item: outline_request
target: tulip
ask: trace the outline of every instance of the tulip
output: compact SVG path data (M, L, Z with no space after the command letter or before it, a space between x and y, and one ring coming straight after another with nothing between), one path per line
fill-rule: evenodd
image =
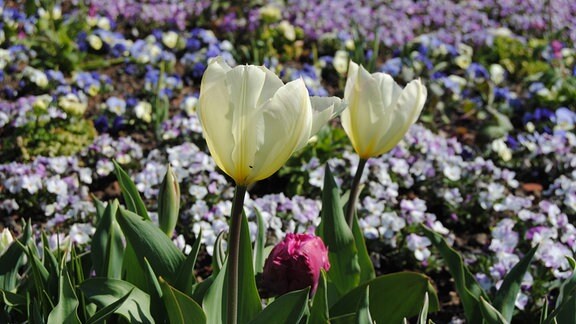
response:
M226 310L229 323L236 323L238 312L238 273L241 221L244 197L248 186L257 181L271 176L285 163L294 151L302 148L320 127L344 107L339 98L310 98L303 80L299 79L285 84L273 73L263 66L244 65L231 68L219 57L210 62L202 79L197 112L210 153L218 166L236 182L236 189L232 204L227 271L229 278Z
M222 58L215 58L209 65L202 79L199 101L198 114L210 152L216 163L224 172L234 179L237 185L246 186L272 175L285 163L295 150L303 147L312 135L342 107L339 98L310 98L304 82L301 78L285 84L273 73L263 66L244 65L232 68L226 64Z
M265 263L262 276L262 286L263 296L270 297L281 295L291 291L302 289L307 287L311 287L311 295L314 294L318 286L321 270L329 271L330 267L328 256L328 251L320 237L308 234L296 234L290 233L286 235L285 239L273 248Z
M352 225L355 204L359 191L359 183L366 161L371 157L375 157L390 151L403 137L409 128L418 118L422 109L427 96L427 90L420 80L413 80L403 89L395 82L391 76L385 73L375 73L371 74L362 67L353 62L350 62L344 96L344 100L348 102L348 109L343 112L341 118L342 125L360 159L358 167L351 189L351 197L348 205L347 218L348 224Z

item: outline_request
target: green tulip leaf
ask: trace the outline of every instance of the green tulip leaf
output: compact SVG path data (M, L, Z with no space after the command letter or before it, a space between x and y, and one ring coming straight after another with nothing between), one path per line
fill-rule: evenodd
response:
M77 310L79 303L75 293L74 287L73 287L67 270L64 268L59 277L59 299L57 304L49 314L47 321L49 323L78 324L81 323L77 314Z
M360 283L368 281L375 278L375 272L366 244L364 236L358 222L357 214L355 213L353 220L352 232L354 236L354 240L358 251L358 260L360 267Z
M421 310L418 317L418 324L427 324L427 317L429 309L429 303L428 292L426 292L424 298L424 302Z
M322 270L317 290L313 298L312 305L309 318L307 323L328 323L329 317L329 307L328 302L326 272Z
M472 323L480 323L481 319L479 297L483 297L485 300L489 300L485 293L480 286L465 264L460 254L450 247L441 235L435 232L423 225L420 226L425 236L429 238L433 245L437 248L447 265L448 269L454 280L456 288L462 302L466 318Z
M192 295L193 287L196 282L196 278L194 273L194 269L196 261L201 245L202 230L200 230L199 234L198 234L189 254L181 265L177 273L175 284L175 286L180 287L180 290L189 295Z
M201 308L192 298L172 287L160 277L159 281L162 291L162 298L168 314L169 321L170 323L179 324L193 323L202 324L206 323L206 316Z
M213 255L212 266L213 270L217 273L221 270L226 259L226 251L223 244L224 240L224 236L225 232L223 231L221 232L220 232L216 238L213 249Z
M227 298L226 275L226 271L221 271L215 276L211 276L212 280L211 284L206 290L203 297L202 305L207 317L207 324L222 324L227 322L226 318L227 318L226 310ZM223 266L226 267L226 261Z
M239 272L238 301L238 323L246 323L253 319L262 309L261 302L256 285L253 266L252 251L249 229L245 214L242 212L241 223ZM228 275L228 260L222 266L225 271L220 271L204 297L203 303L203 307L206 311L208 323L222 323L226 322L227 289Z
M346 222L340 201L339 189L327 164L322 195L322 200L321 223L317 229L317 233L323 240L328 249L329 253L330 268L328 275L331 282L336 288L338 296L343 296L359 284L360 280L360 266L358 260L358 254L353 233Z
M308 286L307 288L287 293L277 298L252 320L248 323L252 324L284 323L298 323L308 311L308 298L310 289Z
M502 283L494 299L493 305L495 309L499 310L504 319L508 322L511 322L517 296L521 288L521 284L525 274L528 269L539 246L535 246L512 268L504 278Z
M14 307L24 305L26 305L28 301L26 297L9 291L6 291L2 289L0 289L0 294L2 294L2 300L5 305L10 307Z
M547 317L546 323L553 323L555 319L559 323L576 323L576 269L574 269L576 265L573 258L567 257L568 260L573 269L572 275L562 283L554 311Z
M128 298L113 312L122 316L131 323L154 323L155 321L150 312L150 296L129 282L116 279L98 278L92 278L86 280L80 284L80 288L88 300L94 303L102 309L111 305L129 294Z
M115 302L112 303L98 311L91 317L87 320L86 324L90 324L103 323L106 319L117 311L129 297L133 290L131 290Z
M484 323L489 324L508 324L509 322L504 318L502 314L481 296L479 296L480 301L479 303L480 309Z
M369 303L371 318L378 323L392 323L396 324L401 322L403 318L409 318L418 315L422 308L424 300L424 296L427 292L430 297L429 309L433 312L439 310L439 304L436 292L432 286L429 278L422 274L411 272L399 272L378 277L357 287L344 296L336 303L331 307L330 312L331 317L336 317L357 312L357 308L361 300L365 295L367 286L370 286Z
M125 203L128 210L139 215L145 219L150 220L146 207L134 183L130 177L114 159L113 162L116 176L118 180Z
M266 230L264 220L258 208L255 208L256 217L258 229L254 246L254 273L262 273L263 271L265 260L265 256L264 252L266 240Z
M358 307L356 313L356 323L359 324L373 323L370 312L369 307L369 296L370 294L369 290L370 286L366 285L364 290L359 300Z
M18 276L18 272L20 268L24 263L25 246L26 246L30 243L30 239L32 235L32 229L31 220L29 220L24 227L23 233L20 238L19 238L8 247L0 257L0 288L7 291L13 291L16 287L19 281Z
M120 228L116 221L116 216L118 209L118 201L114 200L106 206L101 216L92 239L91 252L91 256L94 270L97 276L119 279L121 278L123 257L124 253L124 246L122 240L122 236Z
M148 259L153 269L157 275L165 277L170 282L175 282L177 271L185 260L185 256L162 231L151 222L146 220L134 213L121 208L120 215L117 220L128 241L137 252L137 260L142 270L145 267L144 258Z

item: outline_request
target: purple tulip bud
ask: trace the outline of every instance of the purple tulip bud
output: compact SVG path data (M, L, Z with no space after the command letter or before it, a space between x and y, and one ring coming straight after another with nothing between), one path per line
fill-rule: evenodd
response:
M266 298L281 295L291 291L302 289L311 286L311 296L315 293L319 282L321 269L328 271L330 267L328 256L328 251L321 238L308 234L300 234L288 233L284 240L274 247L267 259L264 266L262 277L261 295Z

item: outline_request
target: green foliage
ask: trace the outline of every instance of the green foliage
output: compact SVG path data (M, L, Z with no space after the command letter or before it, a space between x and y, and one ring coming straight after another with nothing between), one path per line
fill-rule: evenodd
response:
M66 120L52 119L48 121L40 121L41 117L39 114L36 121L31 122L20 128L16 129L13 133L1 140L1 145L4 151L8 153L0 158L0 161L8 161L16 159L20 159L29 160L37 156L68 156L76 154L93 142L96 135L96 131L91 121L76 117L70 117Z
M410 272L399 272L378 277L353 289L330 308L330 313L331 317L341 316L349 314L355 314L358 309L358 305L365 296L367 287L369 287L369 298L370 312L372 319L379 323L400 323L404 317L409 318L418 315L421 310L424 303L424 296L426 292L430 297L429 311L434 312L439 309L439 303L434 289L431 284L430 279L424 275Z
M338 296L342 296L358 285L360 281L360 274L361 270L358 261L358 253L352 232L345 220L340 197L339 189L334 179L328 166L326 166L323 195L322 200L321 222L317 229L317 234L321 237L328 248L331 267L328 275L331 285L335 286Z

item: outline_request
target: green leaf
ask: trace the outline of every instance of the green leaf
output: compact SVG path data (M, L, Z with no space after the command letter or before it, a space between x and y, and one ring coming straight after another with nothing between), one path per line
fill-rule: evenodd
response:
M94 270L97 276L119 279L121 278L123 257L124 253L124 246L122 242L122 236L120 228L116 220L116 216L119 205L117 199L108 204L102 213L92 240L91 251L91 256Z
M223 237L225 233L224 231L220 232L216 238L214 245L213 252L213 256L212 267L214 272L218 273L222 268L226 258L226 252L224 248L223 241Z
M369 307L369 294L370 296L369 290L370 286L366 284L364 291L359 300L358 307L356 313L356 323L359 324L373 323L370 312Z
M28 304L27 303L27 299L25 296L1 289L0 290L0 294L2 294L2 300L4 304L8 306L13 307L19 306Z
M279 297L270 304L251 321L248 323L253 324L284 323L298 323L307 312L308 310L308 298L310 290L308 286L307 288L287 293Z
M254 273L262 273L265 261L265 257L264 252L266 240L266 232L265 223L263 218L258 208L255 208L256 217L258 229L254 246Z
M128 210L139 215L145 219L150 220L146 207L134 183L129 176L115 160L113 160L116 175L121 189L122 195L125 201Z
M378 323L400 323L402 319L417 316L422 308L425 292L430 296L430 310L433 312L439 310L439 304L436 292L432 286L429 278L422 274L411 272L399 272L378 277L357 287L341 298L336 304L331 307L330 312L331 317L335 317L352 313L356 313L358 304L363 297L368 285L370 289L369 301L371 318Z
M481 296L479 297L480 301L479 303L480 307L481 313L485 323L490 324L505 324L509 323L503 316L500 312L499 312L489 303Z
M241 220L240 250L239 253L239 283L238 292L239 296L238 301L238 323L246 323L253 319L257 314L261 312L262 308L261 300L257 289L253 265L253 259L252 246L248 224L245 213L242 213ZM228 276L230 264L229 262L226 271L227 273L226 280L228 280Z
M351 230L346 222L340 201L339 189L333 178L328 165L326 165L324 184L322 195L322 201L321 222L317 230L317 234L321 237L328 248L329 254L329 259L331 267L328 276L331 282L336 288L339 296L342 296L358 285L360 281L360 266L358 260L358 255L354 237Z
M239 295L238 306L238 323L247 323L257 315L261 310L261 301L257 290L253 268L252 251L249 231L246 216L242 212L241 223L239 273L240 280L238 290ZM218 273L203 299L203 306L207 315L208 323L222 323L226 322L226 314L228 278L228 262L222 265L225 270Z
M327 289L327 285L326 274L324 270L322 270L317 290L313 298L313 300L309 318L307 323L328 323L329 315L329 311Z
M72 324L81 323L77 314L77 310L79 303L77 298L69 276L68 272L64 267L59 279L59 299L58 303L49 314L47 323L55 323Z
M134 213L121 208L120 213L121 217L117 219L128 241L137 253L137 260L142 270L145 266L143 258L147 259L157 275L165 277L170 282L175 282L177 271L186 258L183 254L163 232L153 224Z
M426 292L424 298L424 302L421 310L418 317L418 324L427 324L427 319L429 304L428 292Z
M190 323L196 323L201 324L206 323L206 316L201 308L192 298L170 286L167 282L160 278L160 283L163 293L162 298L166 307L170 323L179 323L183 324Z
M421 228L424 233L438 250L447 264L448 269L454 280L456 288L461 300L467 320L471 323L481 323L481 318L479 301L479 297L483 297L486 301L488 298L474 277L464 263L461 255L449 246L442 236L421 224Z
M92 278L86 280L80 284L80 288L88 300L103 308L113 304L128 294L128 298L114 313L122 316L132 323L155 323L150 311L150 296L129 282L115 279L99 278Z
M158 199L158 214L159 226L168 237L172 237L178 219L180 206L180 188L175 175L169 163L164 179L160 187Z
M193 287L196 282L196 278L194 273L194 269L196 261L200 249L201 243L202 231L201 229L195 241L189 254L181 265L177 273L175 284L175 286L180 287L180 290L189 295L191 295L193 291Z
M535 246L514 266L504 278L502 283L494 299L493 305L495 309L499 310L502 315L507 322L511 322L514 310L516 298L521 288L521 283L539 246Z
M19 238L9 246L5 252L0 257L0 288L10 292L16 289L18 283L20 282L18 278L18 272L24 263L25 246L29 244L32 233L32 229L31 220L29 220L24 227L23 233L20 238Z
M97 312L91 317L87 320L86 324L90 324L103 323L108 317L116 312L123 304L129 297L133 290L130 290L127 294L122 297L115 302L103 308Z
M573 258L567 257L570 264L573 268L573 272L571 276L562 283L556 304L555 310L548 316L547 323L552 322L552 319L556 319L558 323L576 323L576 271L574 268L576 265Z
M354 214L352 232L354 236L354 240L358 251L358 260L360 267L360 283L368 281L375 278L375 272L366 244L363 234L358 222L357 213Z
M202 305L207 317L207 324L222 324L227 322L226 310L227 300L227 295L225 283L226 283L226 271L220 271L214 278L211 284L204 294ZM222 266L226 266L226 262L225 264Z

